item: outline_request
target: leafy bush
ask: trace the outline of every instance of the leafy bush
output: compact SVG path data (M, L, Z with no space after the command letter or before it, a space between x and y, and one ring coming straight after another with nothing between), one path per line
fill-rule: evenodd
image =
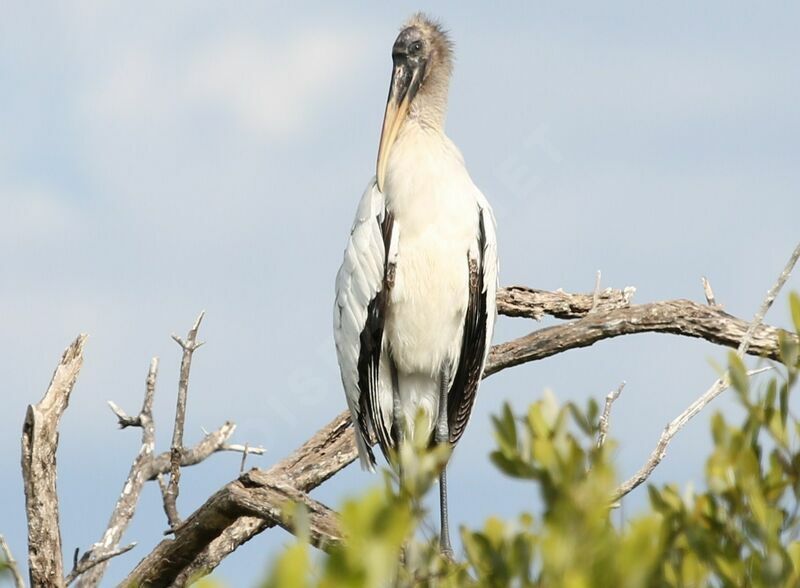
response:
M794 341L781 341L783 361L764 388L753 391L741 360L730 354L730 380L746 416L740 424L729 423L721 414L715 414L710 425L714 448L706 463L706 492L681 492L675 485L649 486L649 507L619 527L611 523L617 482L612 461L613 440L598 446L599 410L593 399L584 410L572 404L562 406L550 395L533 404L525 415L515 415L507 405L494 420L497 447L490 459L504 475L531 481L541 495L543 508L538 517L525 512L513 520L487 519L482 529L460 529L465 558L455 563L440 556L437 540L420 540L415 532L424 514L418 500L432 485L448 454L442 449L428 451L419 444L404 447L400 456L404 473L403 486L387 471L383 486L344 503L341 509L341 526L348 540L322 558L312 558L308 544L300 539L277 558L264 587L461 586L629 586L800 586L800 420L789 411L789 396L797 381L800 350ZM794 325L800 334L800 297L790 296ZM295 513L303 536L304 515Z

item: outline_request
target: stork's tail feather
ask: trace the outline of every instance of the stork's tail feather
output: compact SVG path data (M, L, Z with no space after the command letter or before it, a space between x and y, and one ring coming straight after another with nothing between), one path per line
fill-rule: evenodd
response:
M360 464L362 469L366 471L375 472L376 460L372 449L363 436L357 429L355 433L356 442Z

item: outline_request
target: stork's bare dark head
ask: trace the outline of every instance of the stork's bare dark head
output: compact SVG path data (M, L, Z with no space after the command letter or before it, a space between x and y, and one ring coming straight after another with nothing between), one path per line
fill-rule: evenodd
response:
M407 65L410 69L419 71L421 87L427 86L429 81L440 81L446 84L452 71L452 42L440 24L421 13L417 13L403 27L394 44L392 51L392 58L395 65L402 64Z
M393 70L378 155L377 170L377 185L382 191L389 150L407 117L415 117L426 126L441 127L443 123L450 77L452 70L452 44L441 25L419 12L403 26L392 48Z

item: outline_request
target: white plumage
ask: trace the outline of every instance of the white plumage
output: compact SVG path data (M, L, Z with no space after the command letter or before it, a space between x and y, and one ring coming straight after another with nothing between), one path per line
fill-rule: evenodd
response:
M451 45L439 26L418 14L403 28L393 48L393 76L379 153L377 176L370 181L362 197L336 281L334 333L344 389L353 418L362 466L375 467L371 445L377 441L386 455L405 435L421 433L433 441L456 444L468 420L490 345L494 325L497 278L497 257L494 219L489 204L471 180L458 149L444 133L443 124L451 62ZM441 474L443 547L447 551L445 478ZM426 415L423 432L412 430L419 410Z

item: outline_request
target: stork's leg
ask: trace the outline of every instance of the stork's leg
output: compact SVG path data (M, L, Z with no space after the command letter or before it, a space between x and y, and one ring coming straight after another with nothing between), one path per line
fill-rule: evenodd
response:
M449 431L447 401L449 377L446 369L442 368L440 372L439 409L434 438L437 444L445 443L449 443ZM440 504L440 519L441 523L440 544L440 549L442 554L452 559L454 554L450 541L448 519L446 468L446 464L439 476Z

